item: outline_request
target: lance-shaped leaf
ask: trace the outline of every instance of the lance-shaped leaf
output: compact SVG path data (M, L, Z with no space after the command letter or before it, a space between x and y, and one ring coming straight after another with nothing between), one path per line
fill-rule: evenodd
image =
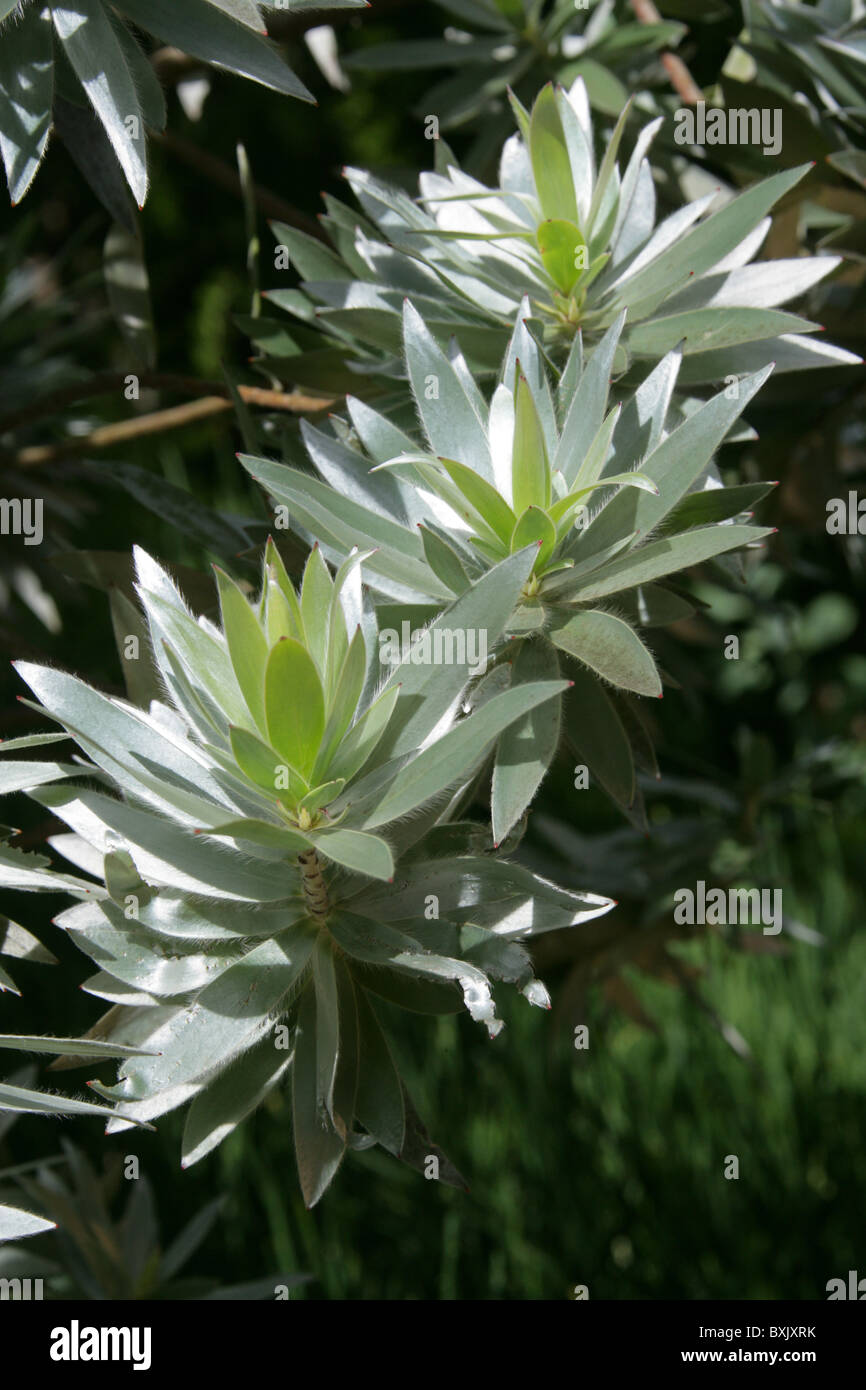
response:
M359 1081L356 1102L356 1112L358 1120L380 1145L395 1156L400 1157L405 1138L406 1119L402 1085L386 1039L364 990L358 990L357 1005L359 1037Z
M581 602L607 596L654 580L674 572L703 562L719 554L758 542L772 533L772 528L757 528L739 525L726 525L715 527L701 527L668 539L656 541L640 547L621 559L614 559L591 574L574 591Z
M317 779L325 774L355 716L366 679L367 655L364 635L359 625L354 635L343 660L313 771L313 778Z
M525 377L521 373L518 377L515 399L515 420L512 459L512 489L514 512L520 517L529 506L548 507L550 500L550 473L543 430L533 397Z
M529 131L529 146L536 189L543 214L546 218L565 219L575 224L579 223L578 211L569 156L553 84L549 84L542 89L532 109Z
M239 685L251 714L260 732L264 734L266 729L265 702L265 668L268 658L268 644L261 626L252 608L238 587L224 572L217 568L216 573L219 590L223 626L230 659Z
M52 6L53 23L66 55L106 133L137 203L143 205L147 192L147 177L145 143L145 124L134 80L113 27L99 0L66 0L61 4Z
M483 971L463 961L424 950L416 939L390 926L343 912L334 915L329 925L332 934L349 956L367 963L391 965L395 969L435 979L455 980L463 992L465 1006L473 1019L485 1023L491 1036L495 1036L502 1028L502 1022L496 1018L490 983Z
M326 940L321 934L317 937L312 956L312 968L315 999L316 1055L316 1069L315 1092L317 1108L334 1124L334 1090L341 1045L338 990L334 954Z
M310 841L324 857L355 872L379 879L390 881L394 873L394 860L387 842L380 837L361 831L340 827L312 831L309 836Z
M184 1127L182 1165L185 1169L198 1162L219 1145L248 1115L252 1113L284 1076L292 1060L292 1052L287 1048L279 1047L275 1037L265 1036L260 1043L237 1060L193 1100Z
M554 757L559 740L560 718L560 701L548 701L538 706L506 729L499 739L493 773L491 797L492 828L494 845L500 844L528 807ZM522 643L512 667L512 684L515 688L525 683L558 680L560 673L556 654L548 643L529 640Z
M432 667L413 663L410 653L397 668L388 684L401 685L401 698L385 739L377 752L378 762L385 756L395 757L418 748L452 706L468 682L473 664L468 643L464 643L466 650L464 659ZM537 547L532 546L496 565L427 629L434 651L437 632L486 633L487 652L492 651L514 609L537 556ZM333 775L344 775L334 764Z
M118 1058L132 1055L141 1056L151 1056L156 1055L153 1049L142 1049L124 1045L81 1039L1 1034L0 1039L0 1049L8 1049L49 1054L59 1056L78 1056L90 1059Z
M369 887L352 901L353 909L383 922L422 919L427 897L432 894L438 898L441 917L455 923L477 923L506 937L520 937L581 924L609 911L613 905L611 899L592 893L567 891L522 867L493 856L462 855L445 859L420 859L405 866L392 889Z
M449 732L425 749L395 776L393 783L365 823L370 828L386 824L423 804L459 780L466 770L467 764L474 765L482 758L500 733L518 718L568 688L566 681L542 681L529 683L496 696Z
M262 902L280 900L293 890L287 882L285 866L258 861L250 866L237 855L160 817L86 790L71 792L58 788L40 788L31 794L42 804L51 807L71 828L106 850L119 834L124 839L137 868L145 880L205 896Z
M294 639L285 638L273 648L268 659L265 675L265 710L269 740L286 761L303 775L310 774L319 750L325 725L324 695L316 666L307 649Z
M14 26L5 28L0 45L0 147L12 204L17 204L26 194L43 158L51 126L53 87L53 61L50 11L31 4L20 16Z
M400 695L400 686L396 685L384 691L352 727L342 741L336 754L327 770L332 777L349 782L362 770L373 755L389 725L391 717Z
M623 724L609 696L602 686L587 670L578 668L574 672L574 687L565 700L563 724L567 740L579 758L584 760L589 771L620 806L626 809L631 807L635 799L636 775L631 745Z
M458 458L482 477L492 482L488 442L484 426L454 367L438 346L417 311L408 301L404 307L403 321L405 358L413 395L434 455L451 459Z
M22 1239L56 1228L57 1223L20 1208L13 1207L3 1204L0 1208L0 1242Z
M652 656L628 623L611 613L593 610L584 610L553 624L550 634L551 641L562 650L581 661L606 680L619 687L647 696L661 696L661 681Z
M317 1104L318 1051L317 1046L317 1009L315 991L309 987L302 997L296 1032L294 1058L292 1070L294 1142L300 1181L305 1203L309 1209L318 1202L334 1177L345 1152L346 1142Z
M268 43L205 0L185 0L182 6L170 0L124 0L119 8L138 26L194 57L241 75L275 90L308 101L313 101L311 94Z
M255 947L244 958L198 994L194 1003L178 1010L153 1034L149 1042L163 1054L155 1058L130 1060L121 1067L120 1076L127 1083L126 1096L135 1101L153 1092L177 1088L219 1071L263 1037L281 1003L307 967L316 935L302 923Z

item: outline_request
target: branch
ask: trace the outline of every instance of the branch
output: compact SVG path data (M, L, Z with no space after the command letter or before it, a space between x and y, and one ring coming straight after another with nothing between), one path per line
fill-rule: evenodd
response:
M232 401L224 395L207 395L197 400L100 427L84 437L66 440L57 445L31 446L20 449L8 458L12 465L25 468L56 462L65 458L84 455L143 437L176 429L201 420L228 414L233 410ZM313 412L326 409L335 403L334 399L281 393L255 387L238 387L238 391L245 403L264 406L270 409Z
M680 57L666 49L661 56L662 63L675 90L686 104L695 105L704 100L703 92L694 80L688 68ZM630 0L631 7L639 22L645 25L662 23L662 17L652 0Z
M124 388L130 373L105 371L38 398L28 406L0 416L0 435L41 419L65 407L110 394L120 393ZM135 372L140 386L149 389L172 391L195 397L220 397L230 401L230 391L224 382L149 371ZM333 400L296 393L284 393L254 386L243 385L236 388L245 403L272 409L305 412L314 412L333 404Z

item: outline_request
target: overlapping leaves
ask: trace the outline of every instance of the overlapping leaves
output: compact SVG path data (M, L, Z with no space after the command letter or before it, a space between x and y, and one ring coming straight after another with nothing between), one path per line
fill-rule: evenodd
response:
M580 750L611 796L627 809L636 801L635 764L647 742L636 697L662 695L662 679L648 645L652 630L696 611L671 580L679 571L757 543L769 533L750 524L752 508L771 484L723 487L713 456L771 369L743 376L735 392L723 391L671 427L670 403L681 367L681 352L668 353L623 405L610 407L610 379L624 321L621 315L585 362L578 338L554 386L526 319L518 319L489 403L456 348L448 358L411 303L404 307L405 365L424 433L414 439L363 403L349 397L349 420L332 435L305 424L302 433L318 478L297 468L244 456L241 460L275 500L285 506L301 534L315 533L336 564L359 542L370 549L367 574L385 600L432 615L474 591L529 545L534 558L513 610L502 621L510 665L498 674L514 688L565 673L576 683L564 698L564 734ZM493 838L500 841L525 811L558 747L561 715L558 700L534 710L499 739L493 783Z
M362 592L358 551L333 576L315 547L296 592L272 543L265 557L261 593L251 597L218 572L223 627L193 617L163 569L138 553L139 594L168 699L144 710L100 694L62 671L18 664L45 711L70 731L89 763L22 766L18 782L69 826L53 847L94 879L69 882L79 901L56 919L98 968L84 988L112 1005L90 1038L131 1052L115 1088L92 1083L98 1095L123 1103L123 1119L110 1120L109 1131L149 1119L190 1101L183 1161L201 1159L291 1071L299 1169L308 1202L322 1194L347 1148L377 1142L409 1163L435 1152L395 1071L373 1002L381 996L425 1012L466 1010L497 1032L491 980L511 980L536 1004L547 1002L521 941L531 934L573 924L608 910L606 898L567 892L477 851L478 826L456 824L449 832L442 888L428 892L434 827L448 823L502 732L561 693L565 684L544 672L512 689L493 679L467 696L469 656L445 665L420 665L407 651L398 666L382 671L375 614ZM494 647L531 572L535 548L524 547L483 574L432 626L483 627ZM16 886L36 886L41 869L21 865ZM442 1155L442 1178L459 1181Z
M40 0L19 0L0 6L0 144L12 204L18 203L28 191L44 156L52 126L58 122L65 140L81 142L88 107L99 123L138 205L144 204L148 185L146 131L165 127L165 102L161 86L133 30L154 36L205 63L222 68L288 95L312 102L312 96L267 40L262 7L254 0L124 0L115 6L100 0L69 0L47 5ZM330 9L363 7L365 0L331 0ZM305 0L289 0L280 9L305 8Z
M484 118L482 150L489 150L498 133L507 134L506 93L510 89L529 100L552 72L566 85L582 76L594 108L616 118L633 90L652 85L663 71L656 62L659 48L675 48L685 33L685 25L673 19L647 24L637 22L627 0L601 0L583 8L568 0L544 6L536 0L435 0L447 16L448 25L441 39L413 39L361 47L344 62L347 68L368 71L444 71L447 75L420 98L417 113L439 112L441 130L458 129Z
M461 170L450 151L441 151L437 172L423 175L417 202L360 169L345 174L363 210L362 217L330 198L324 224L338 249L336 256L290 228L275 228L302 278L300 290L273 290L268 299L328 335L367 369L398 371L402 302L408 294L441 342L456 334L471 366L496 370L521 301L528 296L534 333L561 367L579 328L588 344L598 341L625 310L627 318L615 368L645 367L681 344L684 358L677 389L694 387L775 364L780 371L853 363L860 359L812 336L820 325L780 307L806 293L840 264L833 255L754 263L770 225L769 212L808 171L807 165L774 174L714 207L712 194L677 209L657 225L655 187L648 154L662 118L642 129L622 173L617 162L628 112L624 112L598 164L586 87L579 78L569 91L548 84L528 110L512 99L519 130L503 146L498 187L490 188ZM315 340L304 325L282 367L301 381L316 364Z

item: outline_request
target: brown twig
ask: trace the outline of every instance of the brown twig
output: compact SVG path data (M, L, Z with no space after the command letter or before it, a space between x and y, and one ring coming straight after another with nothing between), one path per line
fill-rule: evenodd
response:
M703 92L693 78L687 66L679 56L668 50L664 50L661 55L661 59L672 85L684 102L689 105L695 105L704 100ZM662 17L652 0L630 0L631 7L639 22L646 25L662 23Z
M85 436L64 441L56 445L26 446L10 456L9 461L19 467L32 467L112 447L146 436L176 429L201 420L226 414L232 410L232 401L224 395L208 395L196 400L173 407L102 426ZM335 403L334 398L307 397L296 393L288 394L255 387L238 387L238 391L245 403L263 406L269 409L312 412L326 409Z
M220 187L239 197L243 196L241 181L236 169L216 156L175 134L164 132L151 137L170 153ZM254 183L253 188L257 205L264 216L279 219L321 241L327 241L325 234L317 221L268 189Z
M105 371L41 397L18 410L0 416L0 435L36 421L74 404L123 391L128 379L128 373ZM139 386L148 389L171 391L188 396L230 398L229 389L224 382L150 371L136 372ZM237 388L244 403L272 409L300 412L312 412L333 404L333 400L293 393L284 393L245 384Z

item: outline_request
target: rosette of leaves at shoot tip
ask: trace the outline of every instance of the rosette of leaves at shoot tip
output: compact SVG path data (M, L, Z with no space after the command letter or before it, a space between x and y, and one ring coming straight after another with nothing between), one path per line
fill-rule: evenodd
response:
M759 543L770 531L750 524L751 509L773 484L723 487L712 456L772 368L742 377L737 391L716 394L668 433L665 426L682 359L679 350L667 354L623 405L610 407L610 377L622 329L622 314L585 362L578 336L555 386L526 320L518 319L489 404L456 347L447 358L415 308L404 307L405 362L423 432L413 439L368 405L349 398L348 418L332 436L306 422L301 430L318 477L286 465L242 456L243 463L300 528L316 532L335 563L357 543L370 548L366 576L385 599L428 617L456 599L459 603L530 546L534 557L512 612L503 620L512 688L565 674L575 683L566 696L536 709L500 736L493 779L493 839L502 840L528 806L559 744L560 727L608 793L644 825L634 767L655 763L637 697L662 695L662 677L649 646L653 629L692 615L695 609L673 580L679 571Z
M529 110L513 99L519 131L505 142L497 187L489 188L460 169L451 152L439 153L438 172L421 175L418 201L361 170L345 171L364 216L329 198L323 225L335 243L334 253L292 228L276 225L276 235L301 276L300 289L268 291L267 298L304 321L286 358L268 362L288 378L312 382L323 369L322 348L328 337L357 368L399 373L400 315L404 298L409 295L441 343L456 334L472 368L496 371L523 298L528 297L534 332L557 365L563 364L579 329L588 345L598 341L625 310L627 319L614 366L617 373L641 368L682 344L679 392L775 364L780 371L858 363L857 356L811 336L821 325L779 307L801 297L841 263L832 254L755 262L770 225L770 211L808 173L809 165L781 171L714 205L716 192L689 202L657 224L655 188L648 153L662 120L653 120L640 132L622 173L617 161L628 112L622 115L597 165L594 132L584 84L578 79L569 91L548 84ZM279 324L273 320L247 328L260 347L279 341Z
M114 6L102 0L66 0L48 6L29 0L0 0L0 149L13 205L25 196L42 162L52 129L56 128L78 163L92 164L95 151L109 167L101 175L102 183L114 184L112 158L118 170L140 207L148 194L147 130L163 131L166 121L166 104L161 84L134 31L146 33L207 64L224 69L279 92L311 102L315 99L268 41L262 5L253 0L122 0ZM328 9L364 8L367 0L329 0ZM305 0L287 0L278 7L284 11L309 8Z
M442 37L365 45L344 58L345 68L379 72L445 70L449 75L423 94L415 107L418 115L437 112L442 130L461 129L484 116L484 129L478 141L479 153L487 153L498 133L500 140L508 128L506 93L510 87L528 101L553 71L564 84L582 76L593 107L616 119L632 92L667 80L657 58L659 49L676 47L686 32L686 24L666 19L650 24L638 23L627 0L598 0L582 9L571 0L557 0L543 8L536 0L434 0L448 15L448 25Z
M194 1163L217 1145L291 1069L297 1155L305 1197L317 1201L348 1147L378 1143L412 1164L434 1152L397 1074L372 1001L381 996L422 1012L467 1011L497 1032L491 980L514 981L532 1003L546 1003L546 991L534 978L523 938L599 915L613 905L605 897L564 892L530 873L480 852L478 825L447 824L504 729L562 692L564 681L544 678L511 689L495 678L465 700L470 662L420 665L409 654L383 674L374 612L361 587L361 552L350 554L332 577L319 549L312 550L297 593L272 542L265 552L261 592L251 597L218 571L222 626L192 615L167 573L145 553L136 552L138 591L162 688L147 710L99 693L70 674L21 662L17 667L49 715L68 730L90 762L57 768L50 783L29 773L21 784L70 828L53 846L93 878L92 890L56 920L98 969L83 987L112 1006L91 1036L157 1053L124 1062L116 1087L93 1084L97 1093L124 1104L124 1117L145 1121L192 1101L184 1139L184 1163ZM484 627L495 645L529 578L536 550L528 546L494 567L436 621L460 629ZM430 891L438 895L435 917L426 919ZM442 1176L459 1180L442 1156Z

